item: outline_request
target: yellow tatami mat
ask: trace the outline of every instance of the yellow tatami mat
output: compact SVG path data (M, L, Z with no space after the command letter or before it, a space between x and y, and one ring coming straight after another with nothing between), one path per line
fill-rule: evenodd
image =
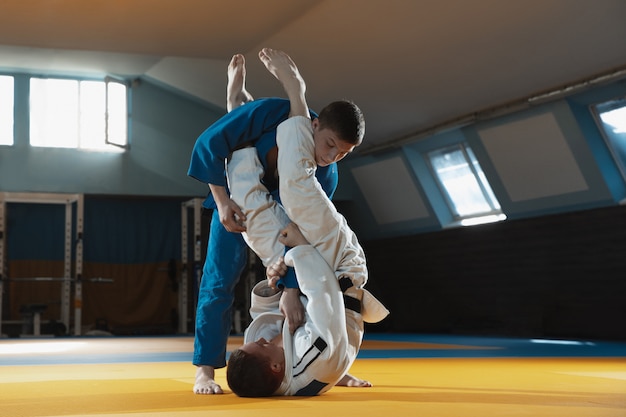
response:
M373 388L354 388L336 387L322 396L309 398L283 397L256 399L239 398L228 391L224 370L218 370L216 377L226 390L224 395L207 396L193 395L192 388L195 369L190 362L193 339L189 337L166 338L51 339L27 340L0 339L0 417L55 416L178 416L276 416L377 416L401 417L408 416L479 417L494 416L572 417L586 416L626 417L626 355L615 356L615 352L626 352L621 345L613 345L606 351L613 357L593 356L587 349L578 357L565 350L566 358L534 351L525 357L520 357L521 347L495 346L502 339L483 343L443 340L440 344L431 339L423 343L413 340L367 340L363 346L363 357L357 360L350 373L374 382ZM232 339L229 348L239 346L241 339Z

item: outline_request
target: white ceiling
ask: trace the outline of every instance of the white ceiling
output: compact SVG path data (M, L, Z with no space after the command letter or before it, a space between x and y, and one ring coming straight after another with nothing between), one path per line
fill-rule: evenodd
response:
M245 53L248 64L248 88L255 97L283 95L278 82L263 69L255 54L264 46L286 50L293 57L307 81L309 105L318 110L333 99L351 98L363 109L366 117L366 138L361 150L380 146L457 118L626 67L626 0L175 0L3 0L0 4L0 70L23 70L50 74L69 71L77 74L108 73L123 76L146 76L225 108L226 67L233 53Z

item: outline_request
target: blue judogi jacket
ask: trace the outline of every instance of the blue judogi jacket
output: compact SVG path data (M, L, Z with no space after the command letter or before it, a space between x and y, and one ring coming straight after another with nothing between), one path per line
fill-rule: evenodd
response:
M289 100L278 98L264 98L249 102L231 111L219 119L205 130L197 139L192 152L188 175L206 184L212 184L227 187L225 167L225 162L229 154L238 147L247 142L251 142L256 147L259 159L267 172L267 162L266 157L269 150L276 146L276 129L279 124L288 118L290 107ZM332 199L338 183L338 176L337 165L334 163L326 167L319 167L316 171L316 177L326 194ZM263 182L275 200L280 202L278 183L272 178L264 178ZM283 280L283 284L288 287L298 287L294 274L290 273ZM209 194L203 205L210 209L215 209L216 205L213 196ZM317 114L310 110L311 118L317 118Z

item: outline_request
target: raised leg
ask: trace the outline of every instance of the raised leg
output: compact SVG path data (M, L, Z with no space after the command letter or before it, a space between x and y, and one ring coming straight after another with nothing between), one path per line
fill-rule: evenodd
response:
M246 76L245 59L242 54L235 54L232 58L228 66L227 75L228 75L227 96L227 111L229 112L238 107L248 102L254 100L252 96L246 89L245 84Z
M263 48L259 53L259 57L270 73L271 73L281 82L290 101L290 116L302 116L309 117L308 107L306 101L305 95L306 91L306 84L293 60L285 52L268 48Z

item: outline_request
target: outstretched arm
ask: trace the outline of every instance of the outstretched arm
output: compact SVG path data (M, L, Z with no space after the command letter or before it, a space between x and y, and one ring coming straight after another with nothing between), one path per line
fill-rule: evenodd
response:
M291 58L285 52L268 48L263 48L259 53L259 57L269 71L280 81L284 88L289 99L291 107L289 117L298 116L310 117L305 97L306 89L306 85L297 67Z

